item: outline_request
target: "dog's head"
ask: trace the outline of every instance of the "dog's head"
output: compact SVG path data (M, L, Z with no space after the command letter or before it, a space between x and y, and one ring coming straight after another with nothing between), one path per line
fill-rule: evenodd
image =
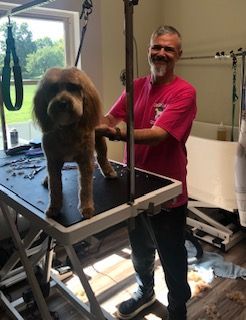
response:
M55 128L78 124L85 129L94 129L99 122L102 110L99 95L94 85L84 72L76 68L72 67L73 68L52 68L47 71L40 82L34 97L34 106L33 111L34 117L40 126L43 132L49 131Z

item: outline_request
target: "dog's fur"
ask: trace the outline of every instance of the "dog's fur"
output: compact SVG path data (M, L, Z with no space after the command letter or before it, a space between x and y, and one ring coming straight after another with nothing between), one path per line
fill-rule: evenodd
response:
M107 159L107 148L105 138L97 135L95 139L95 127L99 124L102 113L101 101L98 93L92 82L84 72L76 68L52 68L47 71L40 82L34 98L33 114L36 121L40 127L43 133L42 144L47 161L48 176L44 183L48 185L50 194L50 202L46 212L48 217L56 217L62 208L62 183L61 172L64 162L69 161L74 161L78 163L79 173L79 208L80 212L84 217L89 218L94 214L93 191L94 151L96 149L98 163L105 177L116 178L116 173Z

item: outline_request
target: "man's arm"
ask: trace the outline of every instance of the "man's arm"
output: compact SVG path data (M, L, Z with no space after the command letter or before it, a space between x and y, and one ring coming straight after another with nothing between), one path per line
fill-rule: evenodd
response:
M103 117L101 120L101 125L98 127L102 127L100 126L105 125L109 127L114 127L122 121L121 119L116 118L112 115L108 113L104 116Z
M108 114L102 118L101 125L96 129L96 133L108 137L110 140L125 141L127 140L127 130L116 127L122 120L116 118L110 114ZM161 128L156 126L152 126L154 127L143 129L134 129L134 142L137 144L158 145L157 144L165 139L169 136L168 132Z
M157 145L168 137L168 132L159 127L155 126L154 126L150 128L140 129L134 129L133 133L134 135L134 142L137 144L142 144L153 145L151 146ZM122 141L126 141L127 139L127 134L126 129L121 129L120 132L120 140ZM119 136L119 133L114 127L114 133Z

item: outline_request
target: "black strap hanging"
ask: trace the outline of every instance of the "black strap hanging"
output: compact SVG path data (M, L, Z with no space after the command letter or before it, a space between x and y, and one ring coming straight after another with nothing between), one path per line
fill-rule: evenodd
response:
M237 59L236 55L232 52L230 52L232 57L232 67L233 71L232 88L232 120L231 137L231 141L234 141L234 129L235 115L236 103L238 99L237 93L236 90L237 90L236 85L237 66Z
M92 9L93 5L91 0L84 0L82 6L82 11L80 16L80 20L84 19L84 24L82 29L80 43L77 55L75 62L75 66L76 68L79 60L79 59L83 43L85 34L87 27L89 13L90 14L92 13Z
M23 86L21 69L19 65L19 60L16 53L15 46L15 42L12 33L12 26L9 19L7 34L6 45L6 55L4 59L4 66L2 70L2 95L3 101L7 109L11 111L15 111L19 110L22 106L23 100ZM15 88L15 98L16 100L14 106L11 99L10 89L11 71L10 63L11 58L11 53L13 60L13 72Z

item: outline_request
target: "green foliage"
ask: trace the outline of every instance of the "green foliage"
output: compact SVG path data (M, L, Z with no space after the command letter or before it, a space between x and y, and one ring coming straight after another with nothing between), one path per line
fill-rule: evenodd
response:
M53 46L53 41L48 37L43 37L45 38L37 39L35 42L37 49L38 50L44 47Z
M26 69L29 75L29 78L40 77L48 68L53 67L63 67L64 65L64 52L63 43L61 40L56 42L48 41L49 45L48 46L44 45L39 48L35 53L30 54L27 56L27 60ZM46 38L45 42L49 39L47 38Z
M33 36L31 31L30 31L27 23L23 23L19 25L18 26L16 22L12 22L12 32L15 44L16 51L19 59L19 63L22 68L22 71L24 75L26 71L26 61L28 54L32 53L36 51L36 45L34 41L33 40ZM0 61L3 62L3 56L5 56L6 46L7 31L7 27L8 23L6 23L0 26L1 39L0 42L1 48L4 52L2 54Z
M12 21L12 33L14 38L16 51L22 71L22 75L23 79L32 79L41 77L46 70L51 67L56 66L63 67L65 63L64 54L64 42L62 39L58 41L53 41L49 37L45 37L41 39L33 40L33 35L27 23L16 24L18 23ZM8 23L5 23L0 26L0 66L3 66L6 49L7 27Z

